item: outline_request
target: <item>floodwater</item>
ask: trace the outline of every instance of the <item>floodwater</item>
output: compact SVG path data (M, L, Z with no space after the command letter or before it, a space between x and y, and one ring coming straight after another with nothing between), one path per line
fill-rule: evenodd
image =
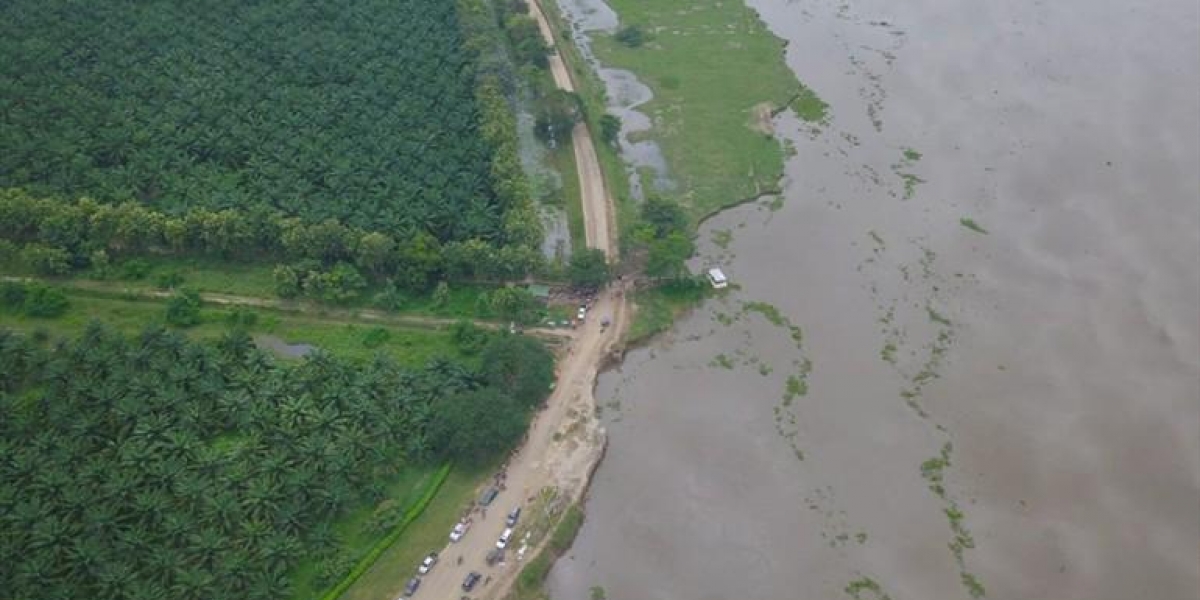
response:
M252 337L254 341L259 348L271 351L281 356L291 358L301 358L318 350L314 345L303 343L289 343L277 336L268 334L257 334Z
M650 174L653 191L669 191L675 189L675 184L669 177L665 159L657 143L640 135L652 128L652 119L637 108L654 98L651 89L639 80L632 71L602 66L592 52L590 34L597 32L615 33L620 25L618 15L602 0L559 0L559 6L563 16L570 24L573 41L584 59L593 69L604 85L607 93L607 112L622 120L618 141L622 157L626 163L630 194L637 200L644 199L642 172Z
M586 520L573 548L553 569L548 585L555 600L586 599L598 585L610 600L842 598L936 600L961 598L1119 600L1194 600L1200 588L1200 16L1194 0L1137 3L1079 0L985 3L749 0L776 34L789 41L787 63L832 106L829 122L815 129L784 114L776 125L798 150L788 163L782 208L751 204L722 214L703 225L699 266L721 264L739 288L710 301L649 348L631 352L621 368L602 377L597 392L611 443L591 489Z

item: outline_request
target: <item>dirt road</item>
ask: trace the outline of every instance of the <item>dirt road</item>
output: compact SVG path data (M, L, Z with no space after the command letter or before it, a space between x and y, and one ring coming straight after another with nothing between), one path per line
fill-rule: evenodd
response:
M494 599L504 597L523 564L515 558L523 540L513 538L504 563L489 568L484 561L505 527L505 516L514 506L528 506L542 489L552 487L570 501L579 500L604 449L605 433L595 415L593 388L599 370L618 348L631 316L623 288L615 285L603 291L589 311L589 316L558 363L557 383L544 408L535 417L525 442L505 468L505 489L496 498L485 513L475 513L473 526L462 540L439 550L441 562L425 577L415 599L454 600L466 595L461 586L468 573L475 571L485 576L468 597ZM611 263L616 257L613 207L605 185L593 142L585 123L579 123L573 131L573 143L581 190L587 247L601 249ZM556 54L550 57L551 72L559 88L575 91L563 60ZM555 40L537 1L529 4L547 44L554 46ZM531 558L541 548L529 548L524 557ZM397 589L412 575L398 576ZM600 323L607 318L611 324L605 328Z
M628 321L627 305L620 290L613 289L601 295L590 311L591 315L565 356L560 360L556 387L542 411L536 415L525 442L509 462L506 471L506 489L497 496L485 515L475 513L473 526L462 540L437 550L442 560L424 580L414 599L453 600L462 597L461 583L470 571L477 571L492 580L486 585L481 581L470 598L500 598L523 564L514 558L522 540L514 539L507 554L507 563L491 567L486 566L485 559L505 527L505 514L515 506L527 506L543 487L556 487L564 497L575 500L582 494L593 467L603 451L605 435L596 418L592 390L599 367L617 344ZM600 325L600 316L608 316L613 324L605 329ZM533 556L532 547L525 557ZM463 564L456 564L461 555Z
M576 124L572 132L573 150L578 172L585 227L585 238L587 247L601 249L611 263L616 257L615 229L613 225L613 206L605 184L592 137L586 123L582 122ZM549 56L549 64L553 79L560 89L571 92L576 91L568 69L558 52ZM552 47L556 47L556 41L539 2L530 2L530 10L538 25L544 40Z

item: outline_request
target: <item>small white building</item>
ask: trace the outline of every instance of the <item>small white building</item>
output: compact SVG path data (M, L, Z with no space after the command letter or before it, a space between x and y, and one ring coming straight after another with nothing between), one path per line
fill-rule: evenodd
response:
M728 281L725 275L721 269L715 267L709 269L707 272L707 277L713 288L720 289L727 287Z

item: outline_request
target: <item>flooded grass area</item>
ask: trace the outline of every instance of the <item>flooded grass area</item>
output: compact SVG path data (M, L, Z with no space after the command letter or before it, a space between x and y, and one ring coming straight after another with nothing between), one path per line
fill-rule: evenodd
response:
M695 218L775 186L783 169L783 147L770 133L771 108L794 100L803 87L782 62L783 43L769 34L753 12L739 2L690 2L683 5L669 0L615 0L609 4L619 17L621 27L636 27L645 33L645 43L632 47L609 35L596 35L593 44L598 59L606 66L631 70L649 86L655 96L639 108L650 117L653 125L644 135L660 144L673 180ZM816 95L804 95L799 99L813 101ZM804 114L820 118L809 108Z

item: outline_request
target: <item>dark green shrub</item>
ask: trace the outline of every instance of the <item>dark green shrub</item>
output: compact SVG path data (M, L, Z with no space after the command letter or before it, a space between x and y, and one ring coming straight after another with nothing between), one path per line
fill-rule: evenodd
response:
M53 318L60 316L67 311L69 303L62 290L38 284L30 284L26 289L23 305L25 314L32 317Z
M647 36L641 28L635 25L631 25L623 28L616 33L614 37L617 41L628 47L633 48L642 46L647 40Z
M191 290L181 290L167 301L165 318L167 323L179 327L189 327L199 324L201 320L200 314L201 300L198 292Z

